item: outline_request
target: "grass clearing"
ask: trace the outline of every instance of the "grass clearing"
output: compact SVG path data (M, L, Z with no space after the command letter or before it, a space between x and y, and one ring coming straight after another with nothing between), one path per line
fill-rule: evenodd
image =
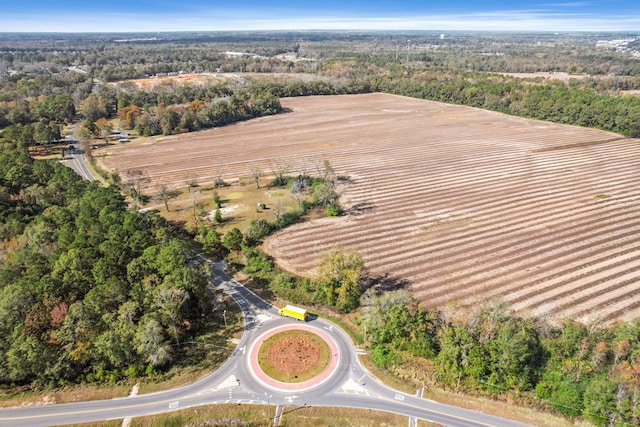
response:
M191 408L158 415L143 417L138 417L131 419L130 427L155 427L159 426L168 427L181 427L187 425L209 425L242 426L266 427L274 425L269 418L268 409L273 415L275 408L261 405L222 404L220 405L213 405Z
M325 407L285 407L282 414L280 426L291 427L303 426L308 427L320 427L324 426L341 427L349 427L354 426L369 427L403 426L408 424L408 417L380 411L347 408Z
M58 426L61 427L115 427L121 427L123 423L122 422L121 420L108 420L110 421L95 422L78 424L66 425Z
M297 208L297 204L289 195L289 190L285 188L275 190L271 187L262 187L258 189L253 185L244 185L234 184L220 187L210 186L193 187L190 192L186 187L179 191L178 196L168 201L169 211L167 211L163 203L153 196L151 202L143 208L150 209L158 209L163 216L171 221L188 226L193 225L194 211L202 215L201 222L208 222L215 223L214 216L216 209L213 196L216 192L221 202L222 223L216 224L217 230L223 234L235 227L244 231L252 220L264 219L270 222L275 221L279 215Z

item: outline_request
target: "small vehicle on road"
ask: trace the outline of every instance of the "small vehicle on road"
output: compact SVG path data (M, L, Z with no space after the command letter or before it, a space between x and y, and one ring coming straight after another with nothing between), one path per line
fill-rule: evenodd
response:
M280 308L279 311L280 316L286 316L294 318L299 320L306 321L308 316L307 310L302 308L291 305L286 305L284 308Z

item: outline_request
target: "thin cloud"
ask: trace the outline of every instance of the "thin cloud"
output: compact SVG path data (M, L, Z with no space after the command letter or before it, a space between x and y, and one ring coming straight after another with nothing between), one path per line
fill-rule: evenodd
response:
M541 4L541 6L562 7L572 8L577 7L586 7L594 3L592 2L580 1L578 2L567 2L549 3Z
M129 14L121 13L99 14L79 14L72 17L62 14L58 16L8 15L0 16L0 28L5 32L149 32L172 31L221 31L244 30L304 30L308 29L345 30L484 30L509 31L640 31L640 15L614 15L606 16L591 14L564 13L538 10L530 10L426 15L418 16L371 17L316 14L312 17L293 11L257 12L252 16L245 11L219 10L214 12L204 12L197 15L185 14Z

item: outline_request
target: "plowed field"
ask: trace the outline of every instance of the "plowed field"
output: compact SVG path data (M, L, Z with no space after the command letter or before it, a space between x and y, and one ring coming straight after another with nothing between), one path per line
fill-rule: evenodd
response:
M582 321L600 320L608 322L640 317L640 140L629 140L612 133L534 121L482 110L384 94L364 95L294 98L281 100L290 112L199 133L171 137L152 145L107 147L103 163L112 170L142 169L152 178L151 187L162 183L184 186L184 176L191 175L203 182L213 182L214 168L224 165L225 181L249 176L248 164L259 163L268 171L269 160L280 156L299 166L302 159L311 171L312 158L328 159L338 174L349 176L353 181L342 189L342 203L351 210L344 217L319 219L294 226L271 237L264 246L284 268L308 275L324 251L336 245L359 250L372 273L405 281L426 306L440 306L454 301L466 306L491 297L500 297L515 309L557 319L568 315Z

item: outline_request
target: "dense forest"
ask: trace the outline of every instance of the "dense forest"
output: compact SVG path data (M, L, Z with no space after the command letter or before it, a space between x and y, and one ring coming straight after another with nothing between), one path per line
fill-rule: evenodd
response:
M194 266L188 244L177 236L179 231L156 213L140 213L128 207L120 187L84 182L69 169L53 161L32 160L27 149L60 141L65 125L81 123L79 135L82 139L109 138L114 123L141 136L188 132L282 112L279 97L382 92L489 109L520 116L603 129L640 138L640 97L628 91L640 90L640 60L637 55L638 37L630 34L342 33L303 33L250 33L78 34L72 35L0 34L0 364L0 385L57 386L73 382L116 380L169 368L191 350L183 345L212 325L212 297L204 270ZM457 390L514 399L551 409L571 417L582 417L598 425L636 425L640 424L640 325L637 321L608 328L568 321L554 326L541 319L517 317L497 302L470 312L423 310L405 291L376 293L375 287L358 281L366 270L356 254L329 253L327 263L350 261L351 270L336 278L327 273L305 280L278 271L273 261L255 247L267 233L299 220L308 205L298 212L285 213L276 223L253 222L247 230L233 229L222 237L214 228L194 230L196 241L216 257L231 253L255 285L265 287L287 300L356 314L375 364L403 376L408 370L426 373L418 381ZM166 83L144 89L127 80L168 74L197 73L212 78L199 83ZM313 188L314 202L338 213L332 178L305 184ZM517 78L505 72L570 72L576 78L553 80L540 76ZM600 42L627 39L622 48ZM216 78L222 73L253 73L240 76ZM302 181L286 178L285 185Z
M106 188L95 182L83 182L71 169L51 161L34 161L22 150L11 150L0 154L0 384L56 386L86 380L102 381L147 374L171 365L187 350L180 345L184 340L192 341L204 324L210 321L212 298L205 271L192 266L189 246L175 235L159 215L142 214L128 208L117 188Z

